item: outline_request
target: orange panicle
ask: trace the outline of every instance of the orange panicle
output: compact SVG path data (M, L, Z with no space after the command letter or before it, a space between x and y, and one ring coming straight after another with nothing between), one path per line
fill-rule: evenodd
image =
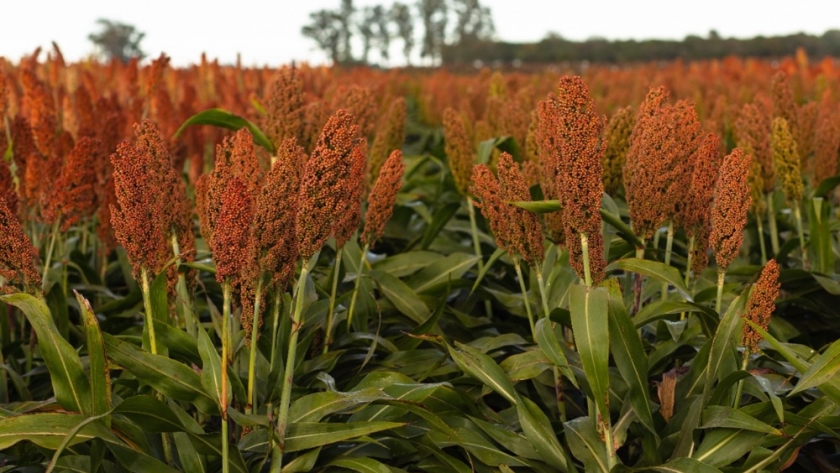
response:
M382 166L368 198L369 203L365 218L365 223L361 238L363 245L373 246L376 241L384 235L385 225L392 216L396 197L402 184L402 178L405 168L401 151L395 149Z
M762 270L758 279L750 292L745 313L743 317L759 326L766 331L769 325L772 315L775 310L775 301L778 297L780 288L779 277L779 266L775 260L771 259ZM750 325L745 323L742 332L742 345L750 352L754 353L758 351L758 345L763 337Z
M354 124L352 116L345 110L339 110L328 120L308 161L301 179L298 210L295 226L300 255L305 260L310 259L326 242L334 234L336 211L349 196L339 192L348 190L348 184L343 181L352 179L353 169L352 154L359 145L359 128Z
M4 198L0 195L0 274L9 284L17 286L26 292L35 293L40 291L41 278L36 266L38 259L38 253L24 232L17 217L8 206ZM0 293L8 293L14 291L9 287L0 286Z
M709 238L709 243L715 254L715 260L719 269L725 271L737 255L743 242L743 230L746 224L747 214L751 204L751 195L748 180L751 158L736 147L723 161L714 191L714 201L711 214L711 230Z

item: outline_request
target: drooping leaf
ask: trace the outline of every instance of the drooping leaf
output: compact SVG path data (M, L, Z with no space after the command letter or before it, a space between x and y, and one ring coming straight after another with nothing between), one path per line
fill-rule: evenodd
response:
M221 109L210 109L197 113L185 121L176 132L173 138L176 140L186 127L193 125L211 125L236 131L244 127L248 128L252 135L255 143L266 149L269 153L274 154L275 150L271 142L262 131L253 123L246 119Z
M73 412L91 413L91 402L90 381L85 373L79 356L70 344L60 335L47 307L43 301L29 294L23 293L17 293L8 295L0 296L0 301L15 306L24 313L35 332L38 338L38 347L50 372L50 376L56 399L63 408Z

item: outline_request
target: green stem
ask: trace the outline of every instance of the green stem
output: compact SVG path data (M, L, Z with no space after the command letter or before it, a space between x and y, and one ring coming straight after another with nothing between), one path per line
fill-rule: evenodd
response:
M361 253L356 279L354 282L354 287L347 318L347 327L348 332L352 326L352 322L362 275L362 271L366 261L366 257L369 247L368 245L365 245Z
M52 227L50 241L45 258L45 263L43 268L42 281L42 291L46 293L46 289L49 270L51 265L54 250L58 234L58 230L60 221L60 218L57 218Z
M805 240L802 216L801 213L801 207L798 203L794 206L793 211L796 223L800 246L804 270L809 270L810 266L807 255L805 244Z
M544 317L548 317L550 312L548 302L548 295L546 285L542 273L540 266L533 269L535 270L537 281L541 299L543 314Z
M585 284L587 287L591 287L592 283L589 254L588 238L585 233L580 233L582 256L584 268Z
M257 401L255 391L255 382L256 378L255 374L256 356L258 351L257 346L260 322L261 310L262 288L262 276L258 280L255 294L253 315L251 327L251 335L248 370L248 386L246 411L249 415L255 413L257 406Z
M152 354L157 354L157 348L154 324L154 317L152 309L150 290L149 276L147 268L145 266L141 266L141 282L146 322L149 339L150 350Z
M635 273L634 280L633 288L634 292L634 300L633 315L639 312L641 308L642 288L642 275L639 273ZM637 259L644 259L645 251L643 242L641 247L636 249L636 255L635 255Z
M734 407L736 410L740 408L740 401L743 393L744 379L738 381L734 403ZM748 365L749 358L750 352L748 347L744 347L744 351L742 359L741 367L741 371L745 371Z
M181 317L181 322L190 336L197 336L197 328L195 323L194 312L189 295L185 276L179 269L178 273L178 278L176 288L178 309ZM179 268L182 262L180 249L176 233L172 232L170 240L173 252L176 258L175 265Z
M692 267L694 247L695 247L695 236L693 234L689 238L687 255L687 259L684 282L687 288L690 286ZM685 312L681 312L680 320L684 320L685 316Z
M722 301L723 289L725 277L725 269L718 269L717 286L717 292L715 308L716 312L721 313Z
M276 355L276 349L278 345L279 325L283 293L277 288L275 292L274 303L272 310L273 319L272 336L270 368L269 372L273 373Z
M296 291L294 311L283 381L276 433L278 438L278 444L281 455L276 461L282 468L282 453L285 446L285 439L288 422L291 395L291 391L294 374L297 339L303 325L302 319L308 268L308 262L304 261L302 267L301 273Z
M484 263L479 241L478 236L478 231L474 205L471 197L467 196L468 212L470 220L472 241L473 241L474 252L478 258L478 267L479 273L482 273L484 269ZM492 302L488 299L484 301L486 314L488 317L492 317Z
M563 401L563 386L562 377L557 366L553 366L553 371L555 387L555 397L561 422L566 422L566 412L565 405ZM548 318L550 312L548 302L548 293L544 279L542 275L542 267L537 267L533 269L535 271L542 303L543 317Z
M331 293L327 317L325 342L323 348L323 353L326 354L329 350L329 348L332 343L332 333L334 320L335 302L343 252L343 246L337 250L333 271Z
M611 421L609 413L600 413L596 403L596 411L597 415L601 420L603 430L604 440L608 461L608 467L611 471L617 463L616 450L614 443L613 435L611 427Z
M664 260L665 265L669 267L671 260L671 256L673 244L674 233L674 229L673 220L669 220L667 228L666 245ZM668 284L665 282L663 282L661 288L661 300L666 300L668 292Z
M522 271L521 270L520 262L518 257L514 257L514 263L517 276L519 280L520 287L530 326L531 330L532 336L536 341L536 336L535 323L528 298L527 292Z
M778 255L780 248L776 218L776 214L773 203L773 191L767 194L767 209L769 227L771 242L771 248L774 256Z
M759 214L756 214L756 219L758 238L760 246L761 258L762 265L766 265L767 261L767 255L766 246L764 238L763 220Z
M231 317L231 285L228 279L223 284L223 304L222 337L221 376L221 397L220 401L221 405L222 441L222 473L229 473L229 436L227 392L228 376L228 361L230 354L229 320Z

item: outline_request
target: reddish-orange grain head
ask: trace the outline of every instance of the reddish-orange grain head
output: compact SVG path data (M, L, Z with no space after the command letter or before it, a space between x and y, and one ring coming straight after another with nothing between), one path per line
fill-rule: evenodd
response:
M55 145L57 126L57 119L56 108L53 98L45 84L39 80L33 70L26 68L20 73L24 91L24 102L28 115L28 119L31 125L34 142L38 150L42 155L49 156L55 152Z
M779 277L779 266L775 260L771 259L762 270L758 280L753 286L749 296L746 310L743 317L767 331L772 315L775 310L775 301L778 297L780 288ZM742 345L750 352L756 352L762 337L753 327L745 322L742 333Z
M225 182L224 192L220 195L219 210L212 247L213 257L216 263L216 278L218 282L232 281L234 285L239 283L247 261L248 253L247 249L253 215L253 201L246 183L239 178L235 176Z
M27 292L34 293L40 291L40 275L36 267L38 259L38 253L24 232L17 217L9 208L5 200L0 195L0 275L9 283ZM13 291L10 287L0 287L0 293Z
M735 148L732 153L724 158L714 193L714 200L711 216L711 229L709 243L715 254L715 259L719 270L725 271L737 255L743 242L743 231L747 218L747 214L751 204L751 197L748 179L750 168L751 157L743 153L739 148Z
M475 160L474 149L461 115L451 108L447 108L444 112L443 123L446 142L445 150L449 163L449 167L457 189L463 196L469 196L469 191L472 171Z
M100 141L85 136L78 141L65 160L53 191L47 193L48 197L42 201L42 213L46 223L51 224L60 219L62 231L67 231L70 227L83 220L92 216L97 208L97 196L96 191L97 179L96 168L91 164L98 159L97 154L101 151Z
M402 183L402 178L405 168L401 151L395 149L385 162L373 186L368 199L368 207L365 218L365 225L361 237L362 243L367 246L371 246L384 235L385 225L392 216L396 197Z
M517 164L509 153L501 153L498 163L498 177L501 195L508 216L506 224L512 227L507 233L510 239L509 244L513 252L519 255L532 266L536 266L542 262L544 256L543 235L539 217L535 214L512 204L513 202L530 200L530 194Z
M694 239L694 245L692 257L692 268L697 275L708 265L708 239L711 223L710 218L715 186L721 161L719 138L713 134L707 134L703 139L696 153L692 158L691 169L691 181L679 212L676 217L676 223L683 228L688 236Z
M359 130L353 121L353 117L345 110L339 110L329 119L307 164L302 177L299 198L299 208L296 219L296 229L300 255L305 260L311 258L326 242L335 230L336 210L342 203L353 197L348 194L352 188L352 182L345 182L353 179L354 160L351 156L359 145Z

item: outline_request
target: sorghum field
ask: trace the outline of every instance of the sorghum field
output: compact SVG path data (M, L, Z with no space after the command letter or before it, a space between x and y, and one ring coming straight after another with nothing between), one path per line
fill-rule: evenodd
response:
M315 68L248 69L204 60L190 68L172 68L164 56L143 67L135 63L65 63L57 49L0 64L0 341L0 472L305 472L309 471L426 472L836 472L840 461L840 315L838 151L840 147L840 71L833 60L810 61L803 54L776 63L732 58L720 61L462 75L442 71Z

